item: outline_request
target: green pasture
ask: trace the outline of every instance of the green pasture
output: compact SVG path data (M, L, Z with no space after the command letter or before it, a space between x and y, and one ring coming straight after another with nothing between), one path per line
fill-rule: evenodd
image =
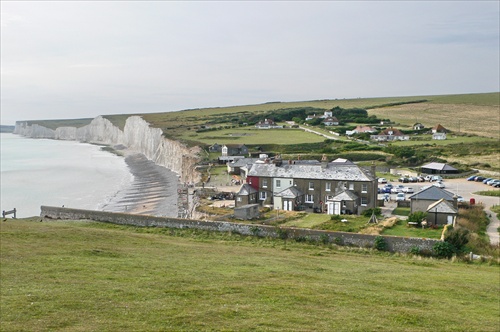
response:
M433 140L431 135L426 135L410 136L410 140L406 141L397 141L389 143L390 144L398 146L412 146L421 145L442 146L461 143L465 144L469 144L489 142L498 142L498 140L491 138L476 136L459 136L448 134L446 140Z
M210 131L197 133L193 131L187 131L179 138L184 140L195 141L205 144L211 145L215 143L222 144L249 144L253 145L264 144L284 144L315 143L322 142L326 139L322 136L311 133L308 133L300 129L269 129L265 130L246 127L241 128L223 129L214 131Z
M40 222L36 219L1 222L0 317L2 331L206 331L213 330L240 331L394 331L498 331L498 304L500 299L499 266L476 263L470 264L417 257L385 254L366 249L357 249L265 239L224 234L212 234L199 231L125 227L88 222L48 221Z

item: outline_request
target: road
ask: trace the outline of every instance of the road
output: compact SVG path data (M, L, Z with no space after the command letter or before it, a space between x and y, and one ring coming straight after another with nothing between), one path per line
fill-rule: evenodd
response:
M341 139L337 136L333 135L332 136L328 135L325 134L311 129L306 127L300 126L299 127L299 128L304 130L304 131L308 132L325 137L325 138L335 140L339 140Z
M481 182L468 181L465 179L450 179L443 181L445 187L444 189L448 191L464 197L465 201L470 201L470 198L474 198L477 204L484 204L485 211L490 218L490 223L487 229L487 233L490 238L490 243L493 245L500 245L500 237L497 229L500 227L500 222L494 213L490 210L493 205L500 205L500 198L496 197L477 195L473 192L491 190L495 189ZM429 186L430 182L412 183L400 183L396 181L391 181L393 185L403 184L405 186L412 187L416 193L424 186ZM395 194L391 194L391 199L394 201L396 197ZM379 187L383 187L383 185L379 185Z

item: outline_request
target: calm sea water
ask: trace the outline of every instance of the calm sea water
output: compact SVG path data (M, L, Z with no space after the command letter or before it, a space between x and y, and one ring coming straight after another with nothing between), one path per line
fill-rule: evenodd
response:
M18 217L40 216L40 205L61 206L84 209L99 210L110 202L117 192L129 186L133 180L132 176L123 158L101 150L99 146L71 141L64 141L41 139L31 139L12 134L0 133L1 148L0 152L1 170L0 186L1 210L9 210L16 208Z

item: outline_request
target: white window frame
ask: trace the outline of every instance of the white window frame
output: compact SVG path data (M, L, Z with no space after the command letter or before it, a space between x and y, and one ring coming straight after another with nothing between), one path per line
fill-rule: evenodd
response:
M309 182L309 187L308 185L309 190L314 190L314 182L310 181L312 182Z
M276 180L276 188L281 188L281 180Z
M361 197L361 206L367 206L368 204L368 198L366 197Z
M325 191L329 191L327 192L331 191L331 182L326 182L326 186Z
M361 187L362 188L361 191L363 193L367 193L368 189L368 185L366 184L362 184Z
M260 192L259 193L259 200L266 200L267 198L267 192L263 191L262 191Z
M349 183L349 190L354 190L354 183Z
M310 194L306 194L305 197L305 203L314 203L314 196Z
M268 181L267 179L263 179L262 182L262 188L267 188L268 186Z

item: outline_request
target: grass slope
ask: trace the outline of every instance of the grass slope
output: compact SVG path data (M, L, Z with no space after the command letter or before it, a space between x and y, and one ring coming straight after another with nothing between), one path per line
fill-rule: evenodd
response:
M286 250L282 241L197 232L162 229L140 229L85 222L40 222L25 220L1 222L1 277L0 317L3 331L50 331L55 330L78 331L190 331L194 330L341 331L433 331L437 330L498 331L500 320L498 313L500 293L499 267L482 264L467 264L382 254L369 254L367 250L337 249L307 244L287 243Z

